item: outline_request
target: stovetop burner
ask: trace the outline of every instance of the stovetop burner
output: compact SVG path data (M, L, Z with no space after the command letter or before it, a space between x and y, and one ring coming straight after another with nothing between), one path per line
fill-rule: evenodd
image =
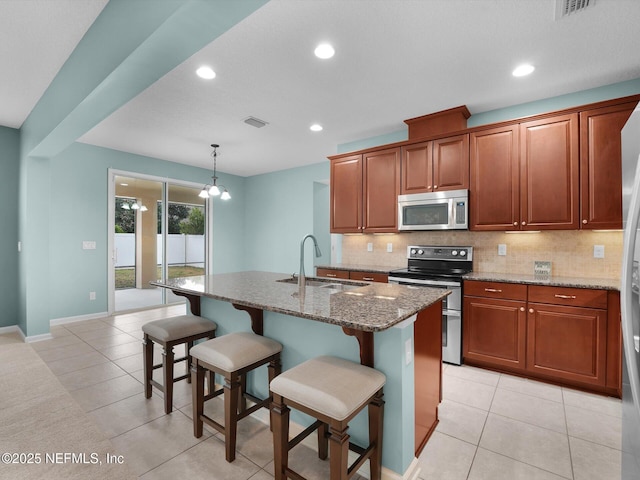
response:
M456 246L408 246L407 251L408 264L407 268L395 270L389 273L393 276L409 278L445 278L458 279L463 275L472 271L473 259L473 247L467 246L462 247Z

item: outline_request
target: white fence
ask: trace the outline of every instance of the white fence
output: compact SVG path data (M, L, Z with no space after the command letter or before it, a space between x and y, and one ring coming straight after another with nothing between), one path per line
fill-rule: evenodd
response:
M204 235L169 234L167 237L167 263L170 265L185 265L204 266L205 248ZM116 252L115 259L115 267L135 267L135 234L131 233L115 233L115 247ZM162 262L162 235L157 234L157 262L159 266Z

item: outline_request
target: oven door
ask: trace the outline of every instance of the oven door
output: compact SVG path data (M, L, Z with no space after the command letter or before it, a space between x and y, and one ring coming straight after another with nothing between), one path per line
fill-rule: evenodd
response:
M445 290L450 290L451 294L444 298L442 302L442 341L443 349L441 361L457 365L462 365L462 289L461 282L439 280L406 278L390 276L388 279L389 283L394 283L417 287L424 287L439 288Z

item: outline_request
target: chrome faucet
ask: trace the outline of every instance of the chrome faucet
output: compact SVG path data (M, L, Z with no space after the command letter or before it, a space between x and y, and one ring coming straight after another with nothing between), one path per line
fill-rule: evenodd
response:
M304 247L305 241L309 238L313 239L315 250L315 256L319 258L322 254L317 242L316 238L311 234L306 234L303 238L300 244L300 265L298 281L298 285L300 288L304 288L306 284L306 281L304 269Z

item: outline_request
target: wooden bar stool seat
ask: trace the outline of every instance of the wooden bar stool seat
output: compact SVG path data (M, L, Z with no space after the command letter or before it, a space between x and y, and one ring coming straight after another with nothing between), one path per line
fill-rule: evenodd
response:
M234 462L236 453L237 422L263 407L268 408L271 398L260 399L246 393L246 373L268 363L268 379L270 383L281 371L281 358L282 345L274 340L249 332L239 332L225 335L199 344L190 349L190 354L193 359L192 369L193 409L194 435L199 439L203 433L203 422L208 424L225 435L226 461ZM204 414L204 402L224 393L224 426ZM224 377L225 382L223 388L215 391L211 388L206 396L204 392L204 383L205 373L215 372ZM251 407L246 409L246 398L256 403Z
M188 352L196 340L214 338L217 325L208 319L192 315L182 315L149 322L143 325L142 329L144 334L143 349L144 381L146 398L152 398L152 386L156 386L164 394L164 409L167 414L172 413L173 389L173 383L185 379L189 382L191 381L190 370L192 360ZM153 343L163 346L163 356L162 363L153 365ZM187 374L174 378L174 364L183 361L187 361ZM186 344L185 357L175 358L173 347L181 344ZM153 379L153 370L163 367L163 385Z
M330 480L348 480L369 459L370 463L371 480L381 480L381 470L383 417L383 389L386 379L384 374L372 368L336 357L322 356L307 361L281 374L269 384L273 398L271 412L271 422L274 440L275 480L281 480L287 478L302 479L302 476L288 467L288 451L317 429L318 433L319 457L323 459L330 458ZM363 448L349 442L348 422L367 406L369 425L369 446ZM314 423L294 438L289 441L289 406L318 419ZM348 452L351 449L360 455L352 465L348 466Z

